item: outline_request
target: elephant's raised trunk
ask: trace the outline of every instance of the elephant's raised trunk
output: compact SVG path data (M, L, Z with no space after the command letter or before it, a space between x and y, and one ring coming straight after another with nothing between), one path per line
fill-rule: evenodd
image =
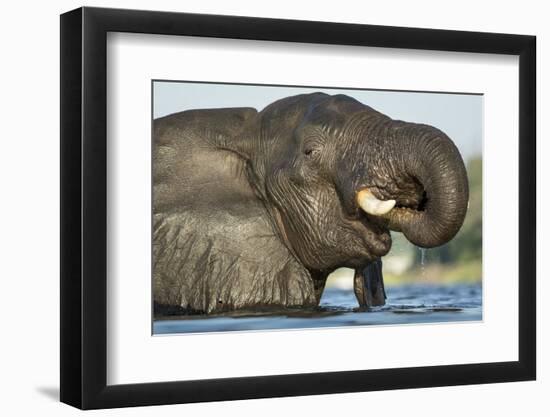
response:
M400 204L399 196L396 196L397 206L385 215L390 229L402 232L413 243L418 246L428 248L442 245L454 237L462 225L466 214L468 203L468 180L464 163L458 150L454 144L443 132L429 126L397 123L393 144L396 158L403 166L403 172L418 184L418 188L422 194L415 207L410 207L406 204Z

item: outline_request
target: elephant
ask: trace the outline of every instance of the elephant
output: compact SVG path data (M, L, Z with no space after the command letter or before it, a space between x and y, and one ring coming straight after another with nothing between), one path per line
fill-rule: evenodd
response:
M413 244L425 248L439 246L451 240L462 226L468 207L468 180L465 165L457 147L445 133L432 126L393 119L349 96L316 92L283 98L258 111L253 108L228 108L188 110L153 120L153 202L152 206L153 296L155 317L170 314L217 314L240 310L312 308L318 306L329 274L340 266L355 270L353 285L359 307L368 310L385 303L386 295L383 282L381 258L390 250L392 242L390 231L401 232Z

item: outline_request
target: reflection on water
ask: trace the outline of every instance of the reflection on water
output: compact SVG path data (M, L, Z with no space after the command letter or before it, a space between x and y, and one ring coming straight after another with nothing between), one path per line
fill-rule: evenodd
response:
M153 334L164 334L256 330L289 329L353 326L470 321L478 321L482 319L482 293L480 284L437 285L415 284L386 288L387 302L385 306L376 308L370 311L358 311L355 297L352 290L332 288L325 289L319 308L314 309L291 309L276 311L241 311L221 316L183 316L162 320L158 320L153 323Z

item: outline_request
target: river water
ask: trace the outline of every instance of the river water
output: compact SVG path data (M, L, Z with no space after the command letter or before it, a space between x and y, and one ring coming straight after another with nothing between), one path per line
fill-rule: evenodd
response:
M241 312L220 316L183 316L153 321L153 334L167 334L264 330L314 328L351 326L386 325L475 321L482 321L482 288L480 284L433 285L429 284L412 284L386 288L387 298L386 305L369 311L357 311L357 302L351 289L329 288L325 289L319 308L263 312Z

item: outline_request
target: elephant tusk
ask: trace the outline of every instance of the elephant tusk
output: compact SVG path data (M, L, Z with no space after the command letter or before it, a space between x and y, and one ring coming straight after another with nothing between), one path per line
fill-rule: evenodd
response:
M396 200L379 200L371 193L369 189L363 189L357 193L357 201L360 207L367 213L376 216L380 216L385 214L392 210L396 204Z

